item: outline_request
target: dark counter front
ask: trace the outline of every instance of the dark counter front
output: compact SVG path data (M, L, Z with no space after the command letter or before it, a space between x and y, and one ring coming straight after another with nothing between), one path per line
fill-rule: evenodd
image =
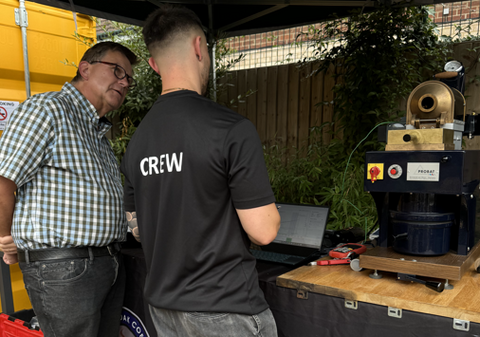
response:
M480 336L480 324L469 322L469 331L459 331L453 329L453 320L444 317L403 310L401 318L389 317L387 307L363 302L359 302L357 310L345 308L345 299L316 293L308 293L308 299L297 299L297 290L279 287L271 283L266 283L263 289L276 321L279 337L369 337L373 336L384 337L467 337Z
M469 322L469 331L453 330L453 322L451 318L406 310L402 310L401 318L388 316L388 307L359 301L357 309L346 308L344 298L309 291L308 285L304 285L304 291L300 292L296 289L277 286L276 281L278 277L292 270L289 267L261 262L257 262L257 268L260 285L269 304L276 321L279 337L363 337L377 336L400 337L429 337L433 336L452 337L480 336L480 324ZM127 289L125 297L125 309L133 312L145 326L139 328L139 323L135 323L135 319L125 316L125 320L131 320L129 330L134 323L137 332L133 336L157 336L150 318L148 307L143 299L142 289L145 281L146 269L143 253L140 248L128 248L122 250L125 260L127 275ZM402 292L402 282L398 283L398 291ZM144 334L137 334L145 329ZM350 268L346 266L333 268ZM331 268L330 265L323 268Z
M157 336L149 311L148 306L143 296L143 289L147 272L145 260L143 252L141 248L124 248L122 250L126 271L126 289L124 301L124 306L121 321L122 326L121 329L120 337L157 337Z

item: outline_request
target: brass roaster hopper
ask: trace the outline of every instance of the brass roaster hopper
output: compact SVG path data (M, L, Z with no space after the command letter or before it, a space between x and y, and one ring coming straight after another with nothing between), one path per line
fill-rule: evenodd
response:
M461 150L462 134L464 130L465 120L466 105L464 96L457 89L453 88L438 80L431 80L422 83L415 88L411 93L407 102L406 129L388 131L386 151L439 150ZM455 119L455 116L463 116L463 120Z

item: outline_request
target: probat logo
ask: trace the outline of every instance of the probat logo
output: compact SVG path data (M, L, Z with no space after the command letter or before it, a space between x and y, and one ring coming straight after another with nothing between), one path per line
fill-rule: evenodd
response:
M121 322L120 331L119 337L149 337L149 334L140 318L133 312L129 308L123 307L121 318Z

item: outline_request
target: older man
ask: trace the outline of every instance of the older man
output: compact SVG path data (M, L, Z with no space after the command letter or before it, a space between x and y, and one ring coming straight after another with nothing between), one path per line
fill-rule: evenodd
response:
M104 114L120 107L129 89L135 85L132 75L132 66L138 59L128 48L116 43L106 42L94 45L86 52L78 66L77 76L60 91L35 95L21 104L12 114L8 127L0 139L0 247L4 252L4 261L8 264L20 262L26 288L45 337L118 336L125 281L123 264L118 244L126 239L126 222L122 204L123 192L122 183L116 159L105 135L111 126Z

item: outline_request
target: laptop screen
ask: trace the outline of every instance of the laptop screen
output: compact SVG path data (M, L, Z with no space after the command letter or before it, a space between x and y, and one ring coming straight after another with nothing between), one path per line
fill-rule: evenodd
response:
M324 236L329 213L329 207L321 206L306 205L292 204L276 203L281 219L281 224L279 232L273 242L275 243L320 249Z

